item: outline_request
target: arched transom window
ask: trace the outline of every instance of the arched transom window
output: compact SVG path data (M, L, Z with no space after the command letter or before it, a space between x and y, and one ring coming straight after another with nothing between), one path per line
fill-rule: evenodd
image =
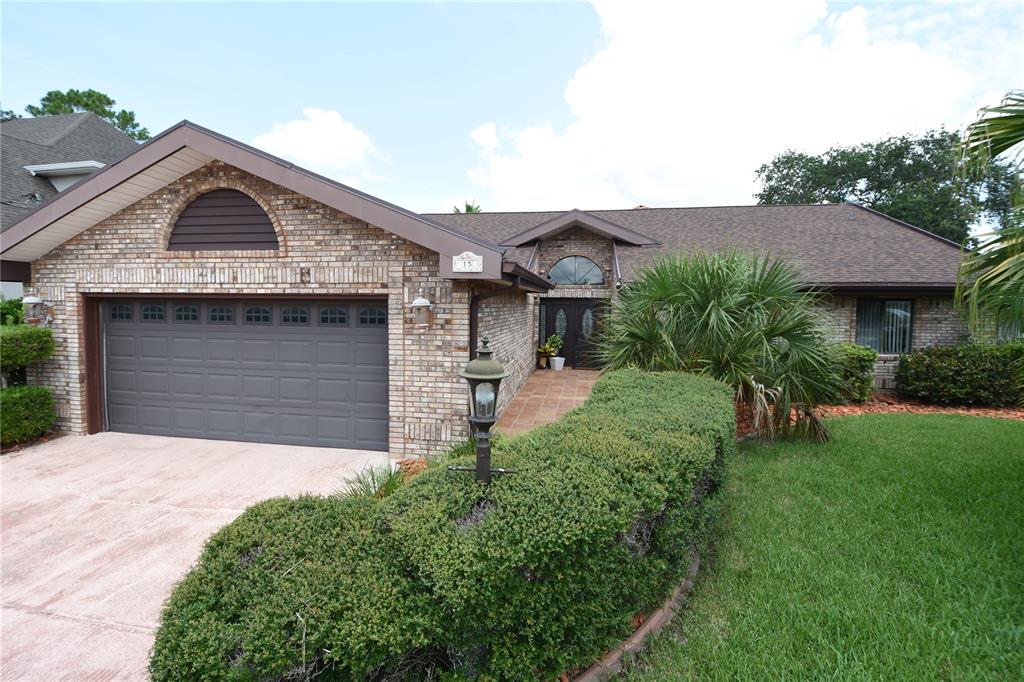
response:
M604 280L603 274L599 266L591 259L581 256L569 256L558 261L552 266L548 274L550 281L555 284L569 285L602 284Z

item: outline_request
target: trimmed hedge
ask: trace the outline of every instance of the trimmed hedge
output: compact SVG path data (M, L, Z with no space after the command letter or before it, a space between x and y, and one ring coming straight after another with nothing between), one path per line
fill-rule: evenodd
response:
M840 402L863 402L868 398L874 387L874 366L879 354L871 348L851 343L843 343L833 347L835 366L840 377L841 387L836 399Z
M55 349L55 344L51 329L24 324L0 326L0 367L5 372L17 368L23 368L44 360L51 356Z
M5 446L30 440L47 432L52 428L56 420L55 406L50 390L42 386L15 386L0 390L0 443Z
M517 473L500 476L485 490L468 473L450 472L439 462L388 497L274 499L252 507L210 539L197 564L168 599L153 650L149 669L155 680L291 679L308 675L327 680L470 678L506 680L550 679L567 670L590 663L631 632L630 618L659 606L686 569L689 551L704 546L717 507L724 460L735 450L733 393L726 385L694 375L623 370L602 376L586 404L556 423L495 445L494 466L513 467Z
M898 390L908 397L925 402L941 404L1008 406L1018 404L1024 396L1021 385L1021 369L1024 365L1024 341L998 345L986 345L966 344L949 347L934 347L900 357L895 377Z

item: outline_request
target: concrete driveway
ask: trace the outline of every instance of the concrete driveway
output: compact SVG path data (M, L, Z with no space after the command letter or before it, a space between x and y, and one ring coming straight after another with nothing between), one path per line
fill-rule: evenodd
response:
M16 680L145 680L147 661L163 601L199 554L205 539L251 504L273 496L329 492L337 488L341 478L370 464L388 462L387 453L106 433L89 436L68 436L0 458L0 586L0 678Z

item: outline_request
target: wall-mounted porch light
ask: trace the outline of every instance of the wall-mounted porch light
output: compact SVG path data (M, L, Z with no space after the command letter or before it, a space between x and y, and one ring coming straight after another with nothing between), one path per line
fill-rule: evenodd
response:
M52 319L48 308L44 300L37 296L26 296L22 298L24 314L24 321L28 324L40 326L48 326Z
M420 289L416 298L411 302L410 307L413 314L414 322L417 326L430 326L433 320L432 303L423 294L423 290Z

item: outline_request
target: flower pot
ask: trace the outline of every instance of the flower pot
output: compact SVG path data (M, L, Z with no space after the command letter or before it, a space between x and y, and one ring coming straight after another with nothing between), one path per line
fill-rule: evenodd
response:
M550 359L551 365L553 370L559 371L563 369L565 358L556 356Z
M539 359L539 367L542 369L547 369L548 365L548 357L546 356L540 356Z

